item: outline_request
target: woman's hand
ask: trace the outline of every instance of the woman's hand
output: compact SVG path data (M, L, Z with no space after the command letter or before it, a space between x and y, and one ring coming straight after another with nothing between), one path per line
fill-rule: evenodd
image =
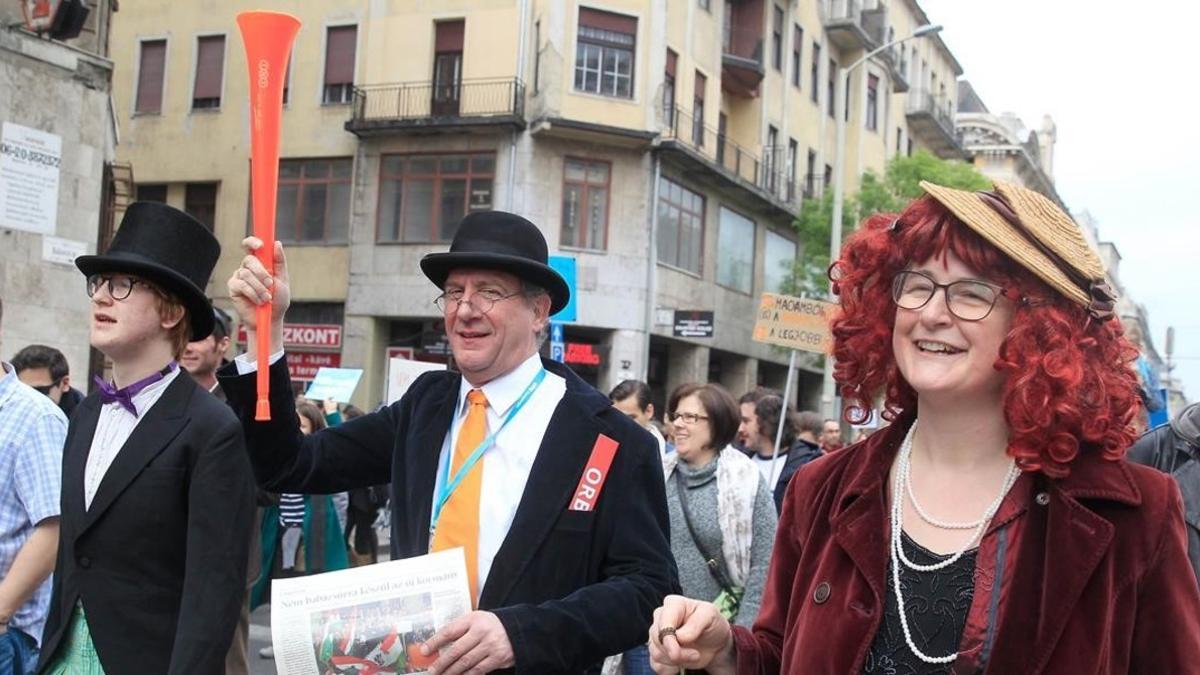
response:
M649 646L651 665L659 675L673 675L681 669L707 669L711 675L734 673L736 661L731 627L714 604L695 600L672 594L664 600L664 605L654 612L654 621L649 632Z

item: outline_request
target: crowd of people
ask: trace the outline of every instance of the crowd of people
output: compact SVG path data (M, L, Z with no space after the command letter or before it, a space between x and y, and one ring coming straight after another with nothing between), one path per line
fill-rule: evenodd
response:
M829 273L841 307L832 324L836 378L847 407L844 420L799 410L779 392L759 386L737 397L715 382L684 383L665 393L628 379L603 396L564 365L540 357L550 317L571 299L538 226L515 214L480 211L462 220L449 250L420 260L444 319L455 368L424 374L399 401L372 412L295 397L283 352L283 321L291 299L283 245L246 238L246 255L228 282L228 294L252 344L261 330L272 345L268 364L229 354L232 320L204 295L220 246L203 225L165 204L134 203L107 253L77 259L92 305L91 344L112 362L111 375L84 397L59 350L26 345L0 370L0 506L0 673L247 673L249 610L267 599L271 580L377 561L376 516L387 511L392 558L462 547L473 611L418 636L385 635L378 656L438 672L615 673L960 673L1189 672L1200 644L1200 405L1134 442L1138 399L1133 349L1116 321L1103 267L1070 217L1037 193L999 182L992 191L968 192L922 183L926 194L898 214L872 216L848 241ZM314 628L316 651L339 670L360 657L348 631ZM268 368L270 420L256 420L258 367ZM253 253L272 244L274 270ZM258 325L258 308L270 307L270 324Z

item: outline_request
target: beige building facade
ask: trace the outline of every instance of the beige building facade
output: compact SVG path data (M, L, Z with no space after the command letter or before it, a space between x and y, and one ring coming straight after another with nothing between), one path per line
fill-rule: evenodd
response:
M648 379L660 403L672 387L690 380L718 380L737 395L758 384L783 388L788 355L749 339L759 294L778 290L798 252L792 224L807 197L818 197L832 178L835 124L831 113L838 66L929 21L915 2L769 2L765 0L498 0L339 2L265 3L301 19L283 116L279 235L287 244L293 277L294 376L320 364L364 368L358 403L370 406L381 400L388 357L443 361L449 356L432 287L418 270L420 256L446 248L459 218L472 210L503 209L523 214L542 228L553 254L574 265L577 317L564 325L565 360L602 391L629 377ZM235 26L236 2L195 6L162 1L117 18L113 41L115 103L123 134L119 157L133 166L142 198L163 199L211 223L225 249L215 278L224 279L238 263L238 242L248 232L249 190L245 59ZM964 156L951 120L960 66L935 36L909 41L859 67L850 79L846 174L849 195L866 169L881 171L889 158L924 148L944 157ZM820 388L820 360L803 357L797 397L803 407L816 407ZM701 336L681 330L680 320L699 318ZM338 326L336 339L306 339L328 326ZM210 289L219 305L225 292L222 281Z

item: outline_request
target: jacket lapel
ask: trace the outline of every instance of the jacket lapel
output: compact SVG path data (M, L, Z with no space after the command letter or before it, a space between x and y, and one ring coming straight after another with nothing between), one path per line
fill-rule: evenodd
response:
M432 514L432 503L440 454L454 417L462 376L449 377L443 397L435 403L436 407L425 419L429 420L428 424L422 425L414 436L412 449L405 452L407 464L404 503L408 505L406 514L409 526L409 542L411 549L406 555L420 555L429 551L429 531Z
M117 454L100 483L91 505L87 510L78 535L84 532L95 523L152 459L171 443L189 422L186 412L191 396L198 388L190 377L181 372L167 388L160 399L150 408ZM83 473L79 473L80 496L82 497ZM91 434L86 438L90 448ZM86 454L82 464L86 465Z
M577 486L597 437L603 430L595 414L609 404L601 395L589 396L590 387L572 373L552 363L546 363L547 369L567 380L567 390L552 417L539 449L520 503L509 531L494 560L480 597L480 607L497 607L502 605L567 506Z
M61 500L63 515L70 518L64 522L81 523L84 515L84 476L87 459L98 422L101 407L98 394L86 398L78 407L72 416L72 422L64 449Z
M851 560L874 594L877 606L882 612L888 556L887 543L888 529L886 480L896 448L911 424L911 418L902 418L867 440L867 457L860 463L856 473L848 477L848 485L843 502L831 519L835 540Z

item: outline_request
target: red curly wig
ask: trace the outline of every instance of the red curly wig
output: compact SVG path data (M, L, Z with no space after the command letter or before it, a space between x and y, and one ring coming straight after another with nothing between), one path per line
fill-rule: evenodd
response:
M1083 452L1100 452L1105 459L1118 460L1136 437L1130 424L1140 404L1132 363L1138 350L1124 337L1119 320L1093 320L1083 308L1058 293L979 236L936 201L926 196L913 201L897 220L894 214L873 215L848 241L830 271L835 293L840 297L841 311L831 324L834 337L835 377L849 406L844 417L851 422L863 422L881 392L884 397L884 418L891 421L916 408L917 394L903 378L894 359L892 341L896 310L891 298L891 280L899 270L952 252L970 267L1008 289L1007 294L1018 298L1010 331L1003 341L995 368L1006 374L1003 390L1004 412L1010 431L1008 452L1024 470L1039 470L1057 479L1069 475L1069 465Z

